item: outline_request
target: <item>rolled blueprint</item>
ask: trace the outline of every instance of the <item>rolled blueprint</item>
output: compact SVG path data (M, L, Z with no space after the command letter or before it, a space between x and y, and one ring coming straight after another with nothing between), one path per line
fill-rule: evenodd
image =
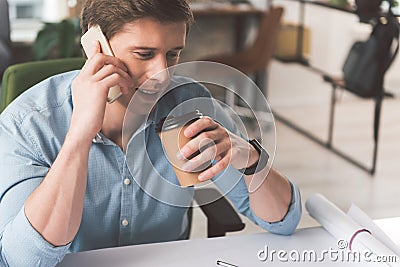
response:
M374 259L379 259L383 257L390 257L397 259L395 262L384 262L389 266L400 266L399 259L396 254L375 237L368 232L368 230L361 226L331 202L323 196L319 194L316 194L307 199L305 206L310 215L320 223L322 227L338 240L343 240L347 245L351 246L352 251L360 252L364 256L371 252L375 255Z
M380 227L363 211L353 203L347 213L352 219L360 225L369 230L372 234L373 235L391 250L398 256L400 256L400 248Z

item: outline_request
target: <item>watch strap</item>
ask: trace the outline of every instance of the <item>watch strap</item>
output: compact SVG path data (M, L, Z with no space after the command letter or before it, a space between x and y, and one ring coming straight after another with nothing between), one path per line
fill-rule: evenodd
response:
M268 153L261 145L256 139L253 139L248 141L256 150L259 154L259 159L257 162L250 166L246 168L240 169L239 171L246 175L252 175L260 171L265 168L267 164L269 159L269 155Z

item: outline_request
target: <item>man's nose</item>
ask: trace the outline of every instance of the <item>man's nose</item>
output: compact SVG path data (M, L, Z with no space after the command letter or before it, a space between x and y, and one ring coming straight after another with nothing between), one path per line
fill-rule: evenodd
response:
M161 85L165 84L166 83L170 80L170 73L168 69L168 66L167 61L165 57L160 57L155 60L150 68L150 73L151 80L156 81Z

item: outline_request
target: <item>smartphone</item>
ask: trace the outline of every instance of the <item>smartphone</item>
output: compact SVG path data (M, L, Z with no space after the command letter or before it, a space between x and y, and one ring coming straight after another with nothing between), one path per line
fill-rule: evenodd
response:
M81 38L81 43L84 50L87 56L91 57L95 52L93 45L93 41L99 41L101 48L101 52L105 54L105 55L114 56L114 55L107 39L101 30L100 26L97 25L90 28ZM107 100L110 104L117 100L122 94L121 90L119 86L114 86L109 89L108 97Z

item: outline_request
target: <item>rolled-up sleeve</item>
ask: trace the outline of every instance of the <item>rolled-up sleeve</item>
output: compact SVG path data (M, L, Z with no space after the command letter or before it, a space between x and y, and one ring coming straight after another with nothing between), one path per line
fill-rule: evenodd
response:
M252 221L267 231L272 233L284 235L289 235L294 232L300 220L302 213L302 209L301 198L299 189L291 179L287 178L291 187L291 201L286 214L282 220L277 222L268 222L258 217L252 210L250 206L249 193L245 182L241 173L231 166L229 166L221 176L222 179L215 181L220 190L228 197L239 212L247 217ZM236 179L238 179L236 184L233 187L231 181ZM268 203L265 203L266 210L268 207Z
M25 215L23 207L11 222L7 224L1 236L0 246L1 250L1 257L5 266L54 266L61 261L67 252L70 244L63 246L55 247L46 241L31 225Z
M301 217L302 212L301 199L299 190L297 186L293 182L289 180L291 186L292 194L291 202L287 212L285 216L281 221L275 222L267 222L256 215L252 212L252 216L257 224L268 231L277 234L288 235L292 234L295 230L298 224Z
M43 160L43 156L39 154L36 139L29 135L28 131L24 131L24 126L29 127L32 125L23 125L15 118L6 114L1 114L0 121L0 235L0 266L16 266L20 267L29 266L55 266L66 254L69 246L55 247L46 241L34 228L29 222L24 211L24 206L27 199L30 195L40 184L51 166Z

